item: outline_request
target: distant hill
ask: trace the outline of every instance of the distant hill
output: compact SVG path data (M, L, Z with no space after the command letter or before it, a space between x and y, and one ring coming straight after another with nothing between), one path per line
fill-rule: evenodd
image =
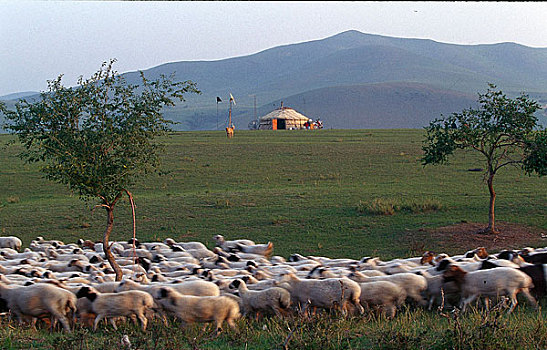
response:
M318 89L284 98L284 105L293 107L298 111L313 119L321 119L327 128L420 128L426 125L435 118L468 108L476 106L476 96L453 91L436 89L424 84L406 83L380 83L376 84L330 87ZM281 101L276 101L276 106Z
M174 73L175 80L191 80L197 83L202 95L187 95L187 101L165 110L166 117L180 123L175 128L181 130L199 130L224 128L228 113L228 95L232 92L237 102L232 111L237 128L245 128L254 117L254 101L256 97L258 117L279 106L280 101L303 112L321 116L328 127L345 128L365 127L380 128L425 126L432 118L460 110L476 100L478 92L485 92L489 83L494 83L510 97L525 92L547 106L547 48L533 48L511 43L484 45L455 45L420 39L408 39L366 34L356 31L347 31L324 39L276 47L251 55L213 61L188 61L167 63L144 71L146 77L152 79ZM123 74L129 83L138 83L140 77L136 71ZM220 96L224 101L218 105L217 111L216 96Z
M39 92L33 91L25 91L27 92L22 92L14 93L2 96L0 96L0 100L4 100L4 101L20 99L25 98L30 96L34 96L39 94Z
M493 83L510 96L524 92L547 104L547 48L532 48L511 43L487 45L458 45L439 43L431 40L395 38L349 31L325 39L272 48L252 55L215 61L183 62L168 63L145 71L146 76L151 77L174 73L177 79L195 81L204 94L198 96L189 96L186 102L166 112L167 117L181 122L178 126L181 130L215 129L217 124L216 109L216 95L227 100L228 93L232 93L238 102L232 111L238 128L246 128L248 122L254 118L253 102L256 95L258 117L279 106L279 101L284 100L287 106L308 109L310 113L327 114L324 118L327 124L337 128L372 127L421 127L440 114L455 112L475 101L478 92L484 92L489 82ZM227 115L227 102L219 106L219 123L223 128ZM126 73L129 82L136 82L137 73ZM377 98L383 103L372 103ZM329 109L339 113L328 113Z

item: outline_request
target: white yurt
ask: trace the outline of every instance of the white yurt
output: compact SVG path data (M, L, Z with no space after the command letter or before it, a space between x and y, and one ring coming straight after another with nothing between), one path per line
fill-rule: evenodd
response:
M291 108L285 107L281 103L281 107L260 118L259 119L259 130L270 130L293 129L301 129L305 128L306 121L307 123L311 119L303 115Z

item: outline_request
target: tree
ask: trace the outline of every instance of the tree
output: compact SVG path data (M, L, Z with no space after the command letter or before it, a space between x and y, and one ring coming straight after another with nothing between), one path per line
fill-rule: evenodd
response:
M479 95L478 102L480 107L476 109L471 108L465 109L460 113L453 113L451 116L434 120L426 128L426 137L422 148L424 152L422 159L422 165L448 163L448 156L458 149L472 149L482 154L486 163L484 178L490 192L489 216L489 224L481 233L496 233L494 209L496 196L493 185L495 176L500 169L510 165L520 167L529 175L536 173L540 176L547 175L547 131L539 125L537 118L534 114L541 108L537 102L530 99L527 95L523 94L514 99L509 98L501 91L497 91L495 85L490 84L487 92Z
M133 204L133 199L129 189L138 177L157 169L159 163L158 152L160 145L155 142L155 138L166 133L170 128L171 122L163 118L161 111L164 106L173 106L176 99L184 101L184 93L201 93L191 81L173 82L173 77L162 76L157 80L152 81L145 78L141 71L141 85L129 85L112 67L115 61L105 62L90 79L80 78L76 87L64 87L61 82L62 75L48 83L48 91L40 93L41 99L36 102L21 101L17 103L14 111L6 109L5 105L0 105L0 111L6 116L8 131L17 135L25 150L19 155L27 162L42 162L41 170L49 180L65 184L74 193L78 193L80 198L86 200L96 198L100 203L96 206L106 209L107 222L103 238L104 253L116 274L116 280L121 280L122 272L110 251L109 238L113 228L115 206L123 195L127 194Z

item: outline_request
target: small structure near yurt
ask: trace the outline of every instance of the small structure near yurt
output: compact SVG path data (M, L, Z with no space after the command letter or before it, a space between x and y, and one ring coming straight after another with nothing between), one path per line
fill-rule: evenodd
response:
M281 107L260 118L259 123L258 130L278 130L285 129L289 130L296 129L305 129L311 119L299 113L293 109L287 107L283 107L283 103L281 103Z

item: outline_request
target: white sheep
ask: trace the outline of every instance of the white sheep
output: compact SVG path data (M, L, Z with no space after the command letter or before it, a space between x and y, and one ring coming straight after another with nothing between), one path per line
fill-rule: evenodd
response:
M361 291L359 284L347 278L332 278L319 280L313 279L300 279L293 273L286 273L279 277L278 282L287 285L294 305L299 306L303 314L309 306L326 309L333 309L340 308L345 314L350 304L361 314L365 311L359 301Z
M241 316L238 301L232 297L226 296L197 296L183 295L177 292L172 287L161 287L154 290L153 295L156 302L160 306L169 314L173 315L182 320L185 324L189 324L197 322L215 322L217 332L221 331L223 322L226 321L231 328L235 330L235 321Z
M215 283L197 279L199 280L184 281L180 283L167 285L177 292L184 295L205 296L216 296L220 295L220 289ZM139 290L149 292L158 286L167 286L164 284L157 284L143 285L131 280L124 280L119 282L119 286L114 290L117 292L132 290Z
M243 313L247 315L254 312L258 313L263 312L267 313L272 312L277 316L286 315L291 303L291 295L286 289L278 287L273 287L262 290L249 290L245 282L240 279L235 279L228 287L232 289L237 289L241 302Z
M22 245L22 241L17 237L13 236L8 236L6 237L0 237L0 248L10 248L19 251Z
M104 318L136 316L140 323L143 331L145 331L148 321L145 314L154 307L154 301L151 295L145 292L135 290L116 293L101 293L92 287L84 286L76 294L77 298L87 298L91 303L91 310L97 315L94 322L94 330L96 330L99 322ZM116 325L112 322L113 327L117 329Z
M76 298L74 294L69 291L48 283L40 283L27 286L7 285L0 282L0 299L3 299L9 309L16 315L20 323L27 317L38 318L48 314L52 319L52 327L57 320L63 325L65 332L70 332L70 325L67 316L68 312L76 312Z
M248 254L252 254L266 256L266 257L271 255L273 251L274 246L272 242L268 242L267 244L260 244L248 245L244 244L236 243L237 250Z
M349 278L360 283L364 283L378 281L386 281L394 283L403 288L406 292L407 296L415 301L420 305L425 306L426 302L421 294L427 289L427 282L424 277L413 273L399 273L392 275L368 277L357 271L348 274Z
M217 246L221 248L223 250L228 252L235 251L239 250L237 246L238 244L243 245L253 245L257 244L254 241L246 239L242 239L227 241L225 239L222 235L218 234L220 235L216 235L212 238L215 240Z
M504 296L508 296L512 302L508 313L512 312L518 303L516 295L521 291L533 306L537 308L537 303L528 290L533 287L532 280L527 274L516 269L507 267L499 267L491 269L467 272L457 266L451 265L443 274L445 281L453 281L458 285L461 290L462 300L460 304L464 312L467 305L480 296L491 296L495 297Z
M375 281L377 282L360 283L361 291L360 299L361 305L368 307L379 308L383 311L388 318L393 318L395 315L397 307L403 304L407 296L405 290L399 286L391 282L385 281Z

